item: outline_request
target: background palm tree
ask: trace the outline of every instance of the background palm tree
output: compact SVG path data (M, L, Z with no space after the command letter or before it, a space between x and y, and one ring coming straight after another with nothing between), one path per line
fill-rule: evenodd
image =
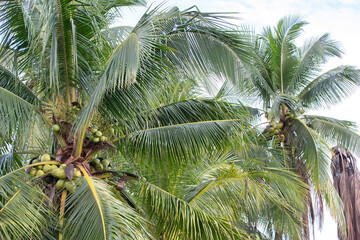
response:
M344 228L341 212L341 204L331 185L330 172L331 156L329 144L336 142L358 152L359 136L353 127L354 123L316 115L304 115L305 111L323 108L328 108L353 92L359 83L359 71L350 66L340 66L321 74L321 67L329 57L341 57L341 51L335 41L331 40L328 34L308 40L301 49L295 45L295 40L299 36L305 23L297 17L285 17L279 21L275 29L266 28L263 33L256 41L255 55L258 59L256 65L260 74L252 78L271 124L264 133L274 141L274 146L284 148L290 160L284 162L284 166L292 168L301 175L305 183L313 186L313 197L307 197L310 220L307 213L303 217L305 238L309 239L309 232L308 225L314 222L315 213L322 219L323 199L325 199L333 215L339 224L343 234ZM313 199L321 205L317 209L313 207Z
M308 239L310 234L309 225L314 223L314 219L317 215L321 223L323 212L323 202L325 201L332 214L341 227L341 233L345 234L345 227L341 202L331 183L330 171L331 161L331 151L329 145L338 143L357 153L359 152L359 136L356 131L354 123L322 116L305 114L305 112L328 108L353 93L359 84L359 70L349 66L340 66L323 73L322 68L330 57L341 57L342 53L338 44L327 34L307 40L301 48L297 46L296 41L301 34L306 23L297 16L288 16L279 20L275 28L265 27L262 34L256 35L249 28L244 28L253 47L253 57L252 64L243 66L241 81L235 82L225 81L215 97L232 102L251 102L254 108L261 106L263 112L266 118L260 119L260 125L266 125L262 139L268 141L275 149L284 150L282 166L287 169L292 169L301 176L304 182L312 188L307 197L307 205L309 214L305 213L302 220L304 224L304 238ZM314 199L317 204L313 204Z

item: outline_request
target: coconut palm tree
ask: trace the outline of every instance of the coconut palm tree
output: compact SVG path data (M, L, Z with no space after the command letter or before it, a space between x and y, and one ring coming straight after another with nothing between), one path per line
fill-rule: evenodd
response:
M341 57L342 53L337 42L331 39L328 33L307 40L303 46L298 47L296 42L301 34L306 23L297 16L288 16L279 20L275 28L266 27L260 35L249 34L253 47L253 60L251 65L244 67L243 81L237 82L226 81L218 94L217 99L239 100L244 96L248 96L252 101L254 107L261 106L266 119L262 124L266 125L262 138L270 142L275 149L284 149L284 156L283 167L292 169L302 177L304 182L311 186L313 197L307 195L307 203L309 214L305 213L302 220L304 224L304 239L309 239L309 225L312 224L316 215L322 219L323 206L324 200L330 208L332 214L340 225L344 234L344 221L342 213L341 202L332 185L330 176L331 156L331 144L337 143L359 154L360 138L351 122L317 115L306 114L306 112L329 108L354 92L360 81L359 76L359 70L351 66L340 66L323 72L322 68L330 57Z
M200 192L190 203L185 194L175 196L171 182L176 180L176 169L188 169L196 163L203 154L219 150L236 140L244 146L254 138L247 123L252 116L243 105L232 106L222 101L201 98L196 92L198 82L211 76L226 76L235 81L238 69L249 59L247 44L224 20L228 16L215 13L201 13L195 7L181 12L176 8L162 10L158 7L147 11L135 27L108 27L121 13L121 7L143 5L143 1L118 0L110 1L27 0L23 1L3 1L0 8L1 15L0 120L0 239L241 239L248 236L238 217L239 224L233 224L236 219L227 214L213 214L209 206L202 208ZM270 199L276 210L291 213L298 209L290 207L295 194L283 197L278 186L289 184L303 193L303 187L297 187L298 179L292 174L289 181L284 177L285 171L273 172L274 180L270 182L268 170L245 175L257 189L265 185L264 194L258 204ZM243 186L245 181L240 168L228 165L223 169L211 170L216 178L228 174L234 175L233 192ZM203 175L198 184L208 180ZM192 192L199 192L199 187L194 187ZM238 205L242 199L237 195ZM248 196L258 196L253 192Z

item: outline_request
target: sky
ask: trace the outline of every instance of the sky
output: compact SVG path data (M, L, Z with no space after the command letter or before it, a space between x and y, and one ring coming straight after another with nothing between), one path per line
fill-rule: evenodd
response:
M203 12L237 12L240 19L232 23L239 24L247 24L253 27L259 33L264 26L274 26L279 19L286 15L293 14L300 15L303 19L309 23L304 29L303 40L313 36L320 36L326 32L330 33L333 39L341 43L344 54L343 59L332 59L324 68L325 71L340 65L352 65L360 68L360 0L192 0L184 0L178 1L172 0L168 0L164 6L177 6L182 10L195 5ZM320 114L338 119L354 121L360 127L360 89L355 94L341 103L326 111L317 112ZM325 213L325 220L322 231L315 230L315 240L337 240L337 232L335 223L332 220L328 213ZM118 24L134 26L137 21L146 10L146 8L142 7L123 12L123 18ZM156 6L164 1L154 1L148 0L148 5Z

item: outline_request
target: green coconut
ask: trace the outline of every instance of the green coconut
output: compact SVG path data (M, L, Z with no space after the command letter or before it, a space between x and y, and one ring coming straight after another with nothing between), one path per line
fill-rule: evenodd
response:
M37 177L44 174L44 171L40 170L37 170L36 175Z
M43 168L43 171L46 173L51 171L54 169L50 166L52 165L46 164L45 164Z
M35 176L37 172L37 169L33 167L33 168L30 169L29 174L33 176Z
M74 170L74 175L72 176L76 178L77 177L81 177L82 175L80 170L76 168Z
M102 142L106 141L107 138L105 136L101 136L100 139L100 141L104 141Z
M51 158L49 154L44 154L41 156L41 161L43 162L52 160L51 159Z
M97 164L95 167L96 170L103 170L104 168L104 166L100 163L101 164Z
M66 180L65 185L66 190L72 193L76 188L76 187L73 181L67 181Z
M98 137L101 137L102 136L102 132L100 131L96 131L95 135Z
M94 140L92 141L95 143L97 143L101 140L97 137L96 137L92 139Z
M37 166L38 171L39 170L42 170L43 169L43 165L41 165Z
M56 189L59 190L63 189L65 185L65 183L66 181L62 179L59 179L56 184Z
M94 159L93 160L92 162L95 166L101 163L100 159L96 159L98 158Z
M109 165L111 163L109 161L105 159L106 160L102 160L101 163L106 169Z
M54 124L52 128L53 132L58 132L60 130L60 126L56 124L55 125Z
M66 179L66 177L65 170L62 168L57 168L59 169L54 169L51 173L52 176L59 179Z

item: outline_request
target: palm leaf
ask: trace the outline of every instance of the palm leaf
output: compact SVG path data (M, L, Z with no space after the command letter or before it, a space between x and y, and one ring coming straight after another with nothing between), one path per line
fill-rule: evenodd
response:
M29 124L35 120L43 120L42 115L38 111L35 105L32 104L27 101L4 88L0 87L0 117L5 120L1 122L0 128L0 132L5 133L10 136L14 130L18 128L22 129L23 133L30 131ZM26 134L23 135L26 136Z
M31 181L30 175L25 173L24 171L15 171L17 172L10 173L0 178L0 194L1 198L0 207L1 205L0 214L0 237L3 239L41 239L42 232L47 230L48 222L47 216L52 216L51 209L45 204L47 199L46 195L42 191L39 187L36 182Z
M200 173L196 172L196 181L201 184L191 186L191 194L188 199L188 203L216 216L221 216L233 219L240 223L243 218L247 218L248 223L241 223L245 229L251 225L261 224L272 219L278 219L275 215L282 214L282 221L274 222L274 226L278 231L291 234L293 238L301 239L301 231L302 225L300 221L301 213L305 199L303 197L307 188L296 175L288 171L274 168L263 168L263 170L253 170L239 167L233 164L229 164L221 163L212 164ZM246 161L254 161L249 159Z
M66 199L65 212L65 218L63 234L65 239L135 239L146 239L150 238L144 227L146 224L142 218L128 206L118 200L110 190L108 185L99 180L88 177L84 169L85 178L79 180L75 191Z
M359 70L349 66L339 66L341 67L334 68L319 76L304 87L304 89L298 94L298 98L302 101L305 107L322 108L328 108L332 105L339 103L342 99L354 93L360 82L359 74Z
M290 95L286 95L280 94L276 96L276 97L273 101L272 106L269 113L270 118L275 119L275 120L279 119L281 114L283 114L282 106L286 106L291 112L296 112L297 108L298 110L300 106L298 102L295 98Z
M359 146L360 136L356 133L356 129L354 123L349 121L335 119L333 118L320 116L308 115L304 115L305 119L311 127L313 129L323 137L333 143L334 145L339 144L343 146L356 153L360 152Z
M2 66L0 66L0 87L1 87L16 95L31 104L36 104L40 101L32 91L19 79L12 73L9 70Z
M296 146L296 153L295 157L299 156L305 162L307 169L309 175L310 175L314 185L318 188L322 184L320 183L328 179L330 172L330 162L329 149L325 142L318 136L316 132L309 127L304 122L297 118L293 122L291 127L294 132L297 136L288 136L293 146ZM293 133L287 132L287 135Z
M314 73L320 71L320 64L326 62L329 57L341 57L342 53L338 45L338 43L331 39L330 39L330 34L326 33L320 37L308 40L300 50L299 56L299 60L296 67L293 77L287 88L289 92L294 92L298 89L302 89L308 83L312 80Z
M0 159L0 176L2 176L22 166L21 158L16 154L13 152L9 144L7 144L0 147L0 154L1 152Z
M229 143L235 137L247 139L249 134L246 130L244 123L242 119L228 119L224 120L218 120L193 122L146 129L130 133L123 141L123 145L122 146L127 153L136 156L140 156L148 158L152 161L166 157L174 162L183 161L198 155L205 149L219 148Z
M150 212L151 216L156 222L156 233L157 237L162 237L168 239L230 239L245 238L247 235L237 229L226 219L219 218L204 212L200 209L193 207L186 202L148 182L143 182L141 194L144 198L144 207Z

